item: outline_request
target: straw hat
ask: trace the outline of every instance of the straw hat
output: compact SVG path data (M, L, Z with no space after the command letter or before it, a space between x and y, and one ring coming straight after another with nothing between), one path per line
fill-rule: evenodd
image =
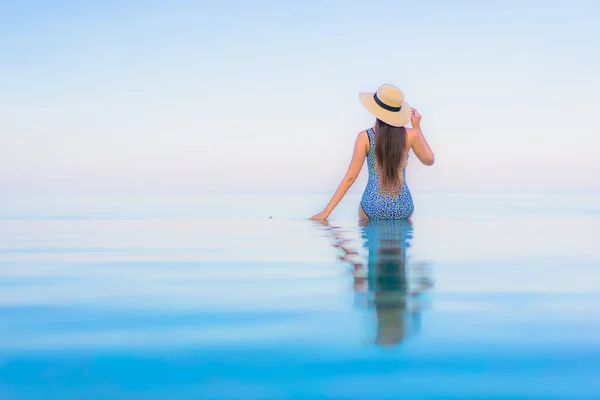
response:
M411 120L411 108L404 100L404 96L401 90L390 84L382 84L376 93L359 93L359 99L366 109L377 118L386 123L393 126L400 127L405 125Z

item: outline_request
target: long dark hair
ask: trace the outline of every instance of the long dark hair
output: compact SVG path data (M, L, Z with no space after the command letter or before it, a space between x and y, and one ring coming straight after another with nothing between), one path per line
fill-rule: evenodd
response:
M395 127L377 119L375 125L376 140L375 145L375 156L376 164L380 177L380 192L394 196L398 195L401 190L403 182L403 175L401 170L406 164L405 150L406 144L406 128L402 127Z

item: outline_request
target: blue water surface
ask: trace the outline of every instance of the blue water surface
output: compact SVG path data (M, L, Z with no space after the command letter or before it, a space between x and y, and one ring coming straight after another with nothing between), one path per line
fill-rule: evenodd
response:
M117 196L4 196L0 204L0 399L593 399L600 399L600 192L415 193L416 210L412 224L397 222L359 223L355 217L360 194L348 195L326 224L306 220L328 200L327 194L233 194Z

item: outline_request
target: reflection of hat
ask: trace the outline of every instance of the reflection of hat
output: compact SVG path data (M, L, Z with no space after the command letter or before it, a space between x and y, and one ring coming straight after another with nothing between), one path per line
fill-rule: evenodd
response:
M376 93L359 93L359 99L367 110L377 118L390 125L397 127L401 127L405 125L410 121L411 115L411 108L404 100L404 96L401 90L390 84L385 84L380 87Z

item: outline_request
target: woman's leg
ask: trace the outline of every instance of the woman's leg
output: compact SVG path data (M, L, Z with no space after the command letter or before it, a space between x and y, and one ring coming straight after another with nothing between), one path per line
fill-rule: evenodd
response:
M359 204L358 212L359 220L369 220L369 218L364 211L361 204Z

